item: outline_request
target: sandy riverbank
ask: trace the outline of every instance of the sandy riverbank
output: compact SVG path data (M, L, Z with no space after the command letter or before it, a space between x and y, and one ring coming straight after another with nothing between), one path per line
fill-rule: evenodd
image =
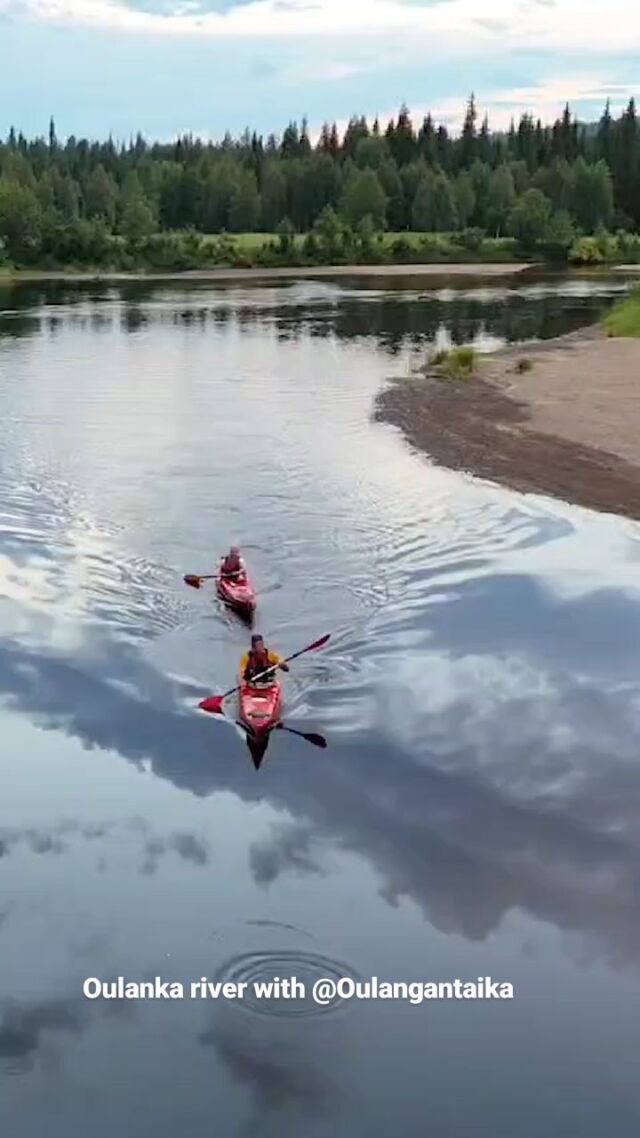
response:
M640 339L608 339L598 326L545 343L512 347L482 358L475 377L469 380L450 380L430 372L391 384L379 397L375 417L401 427L411 444L442 465L502 483L514 489L551 495L583 506L640 519ZM519 375L516 363L525 357L531 362L531 370Z
M132 281L229 281L234 282L282 279L314 279L344 277L399 278L438 277L467 277L482 278L507 277L538 267L529 263L506 263L445 263L366 265L358 264L331 266L266 268L224 268L189 270L182 272L120 272L30 271L24 270L14 273L0 271L0 282L46 281L59 281L97 283L112 283Z

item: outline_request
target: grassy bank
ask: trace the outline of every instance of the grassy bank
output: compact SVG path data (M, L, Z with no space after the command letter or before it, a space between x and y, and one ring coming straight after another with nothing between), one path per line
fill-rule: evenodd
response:
M596 268L640 259L640 239L623 239L623 235L580 238L560 259L556 251L543 245L525 248L512 237L492 237L475 228L448 232L376 231L367 226L353 229L341 222L335 214L306 234L259 232L204 234L191 230L157 232L137 241L79 222L61 251L13 262L0 250L0 263L6 273L12 269L34 272L168 273L220 269L309 269L328 266L445 265L468 265L530 263Z
M360 244L362 254L370 259L380 258L397 260L400 254L411 260L435 259L470 260L512 261L516 256L515 241L511 238L496 238L479 236L468 231L458 232L446 232L384 231L375 234L366 241L365 245L355 237L355 242ZM223 239L230 253L232 249L241 257L259 256L266 251L275 251L285 246L293 257L310 257L313 247L312 234L292 234L285 243L276 233L256 233L252 232L229 235L202 235L202 241L207 249L215 250ZM336 241L331 250L335 254L348 253L350 241ZM315 252L316 256L323 254L322 242L318 242Z
M475 349L470 345L464 345L438 351L429 362L429 369L442 376L451 379L469 379L473 376L477 362Z
M341 227L333 233L313 232L305 234L245 233L208 235L187 231L157 233L141 241L131 242L119 235L105 235L98 246L92 243L69 250L67 257L49 256L32 261L11 263L8 259L0 270L5 276L13 270L36 272L176 272L217 269L308 268L332 265L451 264L511 263L531 259L518 253L513 239L484 237L473 232L444 233L398 232L355 232Z
M632 293L614 305L606 315L604 319L605 331L609 337L640 337L640 289L635 289Z

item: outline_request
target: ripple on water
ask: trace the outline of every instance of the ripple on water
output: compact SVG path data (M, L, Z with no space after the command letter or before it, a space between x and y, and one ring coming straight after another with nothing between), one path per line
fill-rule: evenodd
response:
M338 995L327 1004L315 1003L312 993L314 986L319 980L328 980L337 983L343 976L357 980L358 976L351 967L330 957L301 949L280 949L241 953L228 959L218 970L215 979L220 982L246 983L247 987L245 996L237 1005L247 1011L260 1015L288 1018L313 1017L333 1013L341 1009L346 1001ZM274 995L261 997L256 993L256 986L294 977L303 984L305 994L295 998L278 997Z

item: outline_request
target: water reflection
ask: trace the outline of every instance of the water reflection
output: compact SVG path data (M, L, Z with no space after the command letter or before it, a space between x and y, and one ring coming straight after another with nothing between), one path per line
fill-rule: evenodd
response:
M453 288L416 291L408 296L390 281L384 289L348 290L338 284L312 287L295 283L277 290L249 289L239 301L238 293L220 286L214 291L184 284L158 291L140 283L107 288L68 284L20 286L7 295L5 313L0 312L0 336L29 336L43 327L52 335L62 322L70 328L108 334L115 329L132 334L154 327L168 327L205 335L213 328L232 331L274 331L279 343L298 342L306 338L347 341L370 338L391 355L410 345L415 348L437 340L456 344L545 339L570 332L598 318L616 295L628 287L627 281L605 276L578 288L569 277L548 285L497 286L471 289L460 284ZM42 318L33 316L31 311L46 303Z
M510 292L406 297L308 284L264 290L54 290L41 309L25 308L35 323L22 339L2 342L0 562L0 689L3 747L0 853L3 967L0 1052L24 1077L8 1080L7 1131L39 1138L108 1137L132 1126L157 1137L205 1132L214 1111L223 1133L327 1134L419 1133L427 1113L438 1133L535 1136L540 1128L598 1138L609 1125L624 1134L618 1091L635 1108L633 993L640 964L639 594L637 530L549 503L474 486L428 466L367 416L390 362L378 349L434 335L442 320L451 336L553 326L557 314L586 321L604 296ZM316 1018L248 1007L136 1007L127 1029L102 1006L77 1002L83 975L261 976L298 966L312 978L323 968L398 978L501 972L520 981L520 998L507 1013L348 1007ZM247 634L207 593L184 589L184 570L206 564L239 531L257 575L261 630L285 653L314 638L321 627L334 629L327 652L298 662L287 679L287 720L253 768L244 734L194 710L205 694L228 687ZM569 1054L577 1066L561 1105L539 1090ZM602 1092L586 1118L580 1107L595 1077ZM459 1067L483 1074L459 1095ZM487 1087L502 1105L500 1119L486 1104ZM318 726L331 746L304 739Z
M41 1046L44 1036L63 1034L78 1035L86 1029L90 1020L88 1009L79 1000L67 999L54 999L30 1004L7 1002L0 1012L0 1079L4 1070L12 1075L28 1070Z
M283 753L269 766L269 785L247 786L237 764L220 761L230 748L230 734L193 715L194 688L156 675L137 652L115 653L112 663L127 686L110 684L108 643L93 651L95 669L4 642L0 648L0 684L11 705L94 746L116 751L137 763L150 759L154 773L200 796L227 786L248 800L263 792L305 818L318 831L369 857L385 880L384 893L390 902L405 894L414 898L435 926L478 940L497 928L509 911L520 909L565 928L593 934L609 960L640 965L640 857L637 827L640 805L636 760L640 706L635 685L625 688L625 642L630 654L640 640L640 609L620 599L619 676L605 689L599 663L583 652L579 675L559 674L555 646L561 644L557 601L541 591L530 592L520 615L536 633L528 648L529 664L506 655L502 663L473 657L479 612L485 618L492 600L504 604L502 583L485 586L474 604L474 589L455 606L432 609L432 649L420 658L410 687L402 674L402 655L378 636L379 666L395 675L396 685L389 693L360 674L354 688L371 702L351 715L355 730L346 731L341 717L352 701L351 688L320 687L311 700L321 722L336 722L330 763L311 747L306 762L299 748L308 746L292 739L293 753L285 748L286 733L278 733ZM309 871L309 832L297 829L255 849L250 857L259 878L271 864L273 881L284 871ZM184 838L167 843L149 840L147 858L168 847L197 860L205 856L199 844ZM570 603L572 626L590 630L593 596ZM438 629L450 626L450 637L441 657L437 648ZM63 835L44 838L52 853ZM465 630L465 639L456 646L456 627ZM585 631L584 641L599 642Z

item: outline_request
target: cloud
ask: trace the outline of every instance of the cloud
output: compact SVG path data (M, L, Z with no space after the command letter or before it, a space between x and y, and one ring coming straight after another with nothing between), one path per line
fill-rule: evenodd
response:
M10 856L15 846L22 844L37 854L62 854L68 850L71 837L88 842L109 837L117 833L119 842L125 833L136 834L146 837L149 829L143 819L133 819L124 823L103 823L85 826L72 821L63 822L48 828L0 829L0 858ZM181 859L200 867L209 863L209 845L204 839L187 832L176 832L166 836L149 835L144 842L140 872L147 874L154 873L161 858L168 853L175 852Z
M28 1004L14 1002L5 1004L0 1019L0 1060L28 1060L40 1049L42 1036L46 1033L55 1032L78 1034L87 1026L88 1018L87 1010L77 1001L66 999L57 999Z
M505 27L510 48L540 48L571 51L631 50L640 44L640 11L625 0L613 0L609 3L578 4L577 0L557 0L556 4L494 0L488 11L486 0L442 0L432 4L411 3L395 0L263 0L227 5L223 11L207 9L177 0L171 5L145 6L133 0L127 5L111 0L0 0L0 10L21 14L38 21L61 24L77 24L135 32L191 36L242 37L324 36L334 34L364 37L396 33L408 36L450 41L452 45L476 40L479 46L492 40L504 50Z
M270 1138L295 1131L304 1132L311 1120L322 1118L330 1110L334 1112L337 1100L343 1097L343 1088L326 1074L330 1066L327 1054L318 1049L308 1035L288 1043L276 1035L257 1036L255 1030L248 1032L245 1026L235 1022L223 1012L222 1017L218 1016L199 1036L201 1047L213 1049L231 1080L245 1091L249 1112L238 1134L243 1138ZM336 1043L335 1038L332 1047L332 1057L335 1065Z
M320 868L310 853L310 848L312 841L312 832L309 826L292 823L276 827L271 836L263 842L255 843L250 849L250 861L251 871L256 884L267 887L287 869L304 874L320 874Z
M614 109L621 107L636 93L636 87L630 84L612 83L602 74L576 73L548 77L534 85L498 89L478 89L475 93L479 118L487 113L492 130L507 130L512 118L516 120L526 112L547 123L557 119L567 103L580 118L581 106L589 108L588 115L592 115L594 106L603 108L609 98ZM410 106L411 118L416 128L429 112L436 122L446 125L453 134L461 129L467 94L461 90L459 94L427 104ZM397 117L398 108L388 108L377 115L383 129L391 119ZM314 141L320 133L320 124L313 124L310 135ZM345 131L349 119L338 121L339 131Z
M175 833L169 839L153 838L147 841L145 849L146 857L142 867L142 872L149 875L154 873L157 867L159 859L168 852L173 851L182 859L201 867L207 864L209 860L209 847L205 841L189 833Z

